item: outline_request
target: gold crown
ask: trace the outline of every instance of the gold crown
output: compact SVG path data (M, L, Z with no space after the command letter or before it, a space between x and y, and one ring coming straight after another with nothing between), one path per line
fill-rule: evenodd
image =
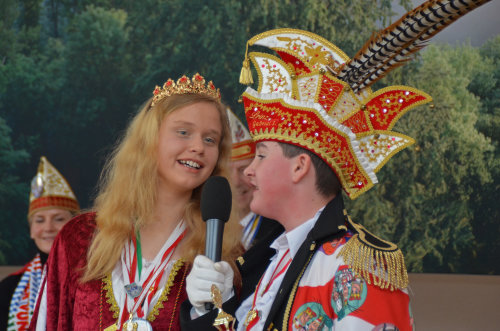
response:
M204 77L197 73L190 79L184 75L175 82L172 79L168 79L163 85L163 87L156 86L153 92L153 100L151 106L153 106L161 100L166 97L176 94L204 94L219 100L221 99L220 91L214 85L212 81L205 85L205 81Z

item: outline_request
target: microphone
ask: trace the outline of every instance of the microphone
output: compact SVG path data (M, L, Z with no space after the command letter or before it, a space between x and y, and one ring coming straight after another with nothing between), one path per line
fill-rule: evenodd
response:
M208 178L202 189L201 198L201 210L202 218L206 223L206 236L205 255L213 261L217 262L221 260L222 247L224 224L229 220L232 204L232 196L230 186L226 178L219 176L213 176ZM205 309L209 310L213 309L213 303L206 302Z

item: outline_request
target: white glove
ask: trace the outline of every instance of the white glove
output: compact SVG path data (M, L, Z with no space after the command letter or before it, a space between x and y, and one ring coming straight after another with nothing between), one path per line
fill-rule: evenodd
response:
M198 316L204 315L207 311L204 306L206 302L212 302L211 293L211 286L216 285L221 292L223 303L233 296L233 281L234 273L228 262L222 261L215 263L204 255L198 255L194 260L192 269L186 280L186 289L188 296L190 302L194 308Z

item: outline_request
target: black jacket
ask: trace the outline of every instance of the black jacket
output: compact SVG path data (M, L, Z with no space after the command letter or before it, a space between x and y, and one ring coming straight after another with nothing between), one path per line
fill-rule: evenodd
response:
M316 250L324 243L338 237L342 236L346 231L343 200L340 194L328 203L292 261L284 277L265 324L265 329L281 326L284 318L287 302L293 299L295 293L292 290L295 283L299 281L302 273L307 267ZM224 311L233 315L241 302L255 291L257 283L269 264L270 259L276 252L270 245L284 230L270 231L268 235L253 246L237 261L241 274L243 284L239 301L235 296L223 305ZM190 313L191 305L187 299L183 304L181 310L181 326L183 330L215 330L212 324L218 314L216 310L190 321Z

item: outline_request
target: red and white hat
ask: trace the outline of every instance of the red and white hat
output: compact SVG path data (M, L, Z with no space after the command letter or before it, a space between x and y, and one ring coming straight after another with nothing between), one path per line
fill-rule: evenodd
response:
M28 218L32 216L36 211L53 208L59 208L68 210L72 212L77 212L79 209L79 204L71 188L64 177L60 173L44 156L41 156L37 172L31 183L30 202L29 207Z
M232 112L230 108L227 108L227 113L231 132L232 142L232 146L231 161L243 160L253 158L255 155L255 143L252 138L246 127L236 115Z
M242 97L250 133L255 141L270 140L293 144L308 149L324 160L336 174L348 196L354 199L377 183L376 172L397 152L414 143L414 139L390 130L402 115L413 107L431 101L430 96L413 88L404 86L392 86L373 93L369 87L356 92L347 83L336 77L333 71L348 62L349 58L335 46L321 37L309 32L291 29L276 29L253 37L248 43L252 45L266 46L274 50L280 57L264 53L250 53L249 56L259 75L258 89L247 88Z

